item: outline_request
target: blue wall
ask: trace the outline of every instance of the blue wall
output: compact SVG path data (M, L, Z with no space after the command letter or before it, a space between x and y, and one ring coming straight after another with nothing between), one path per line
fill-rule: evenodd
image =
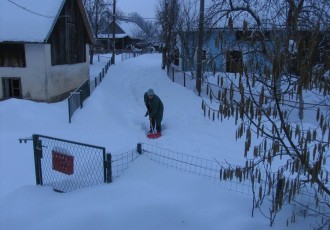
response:
M220 29L214 30L205 34L204 42L204 46L203 48L207 50L208 56L208 62L204 63L203 67L204 71L214 71L214 67L217 72L226 72L226 56L228 51L235 51L233 50L241 51L243 60L244 63L249 66L249 71L253 72L257 72L256 68L253 68L250 63L253 61L253 66L256 67L257 66L259 70L263 70L265 66L266 67L271 67L271 62L265 55L261 53L262 49L260 42L254 42L244 39L238 39L235 31L227 29ZM182 71L190 71L187 63L182 60ZM273 45L271 40L266 42L267 50L272 49ZM196 37L191 39L197 39L198 33L196 32L190 35ZM183 49L180 50L181 54L184 53ZM195 71L196 69L196 60L195 62ZM193 49L192 44L190 49ZM254 64L258 62L258 65Z

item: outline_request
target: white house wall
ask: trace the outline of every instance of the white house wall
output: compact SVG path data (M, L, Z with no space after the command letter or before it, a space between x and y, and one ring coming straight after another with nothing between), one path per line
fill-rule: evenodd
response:
M51 53L50 44L25 44L26 68L0 67L0 77L13 78L21 78L21 83L22 97L25 99L30 99L40 101L53 101L58 100L60 96L82 85L85 81L89 79L89 72L88 55L86 57L85 63L81 63L70 65L61 65L51 66ZM0 96L3 97L3 88L1 84L0 91ZM88 45L86 45L86 54L89 50Z
M40 100L45 99L45 82L44 78L46 57L44 50L45 44L25 44L25 53L26 67L0 67L0 77L11 78L21 78L21 89L23 98L29 99L34 98L32 99ZM2 98L3 96L3 87L0 87L1 93Z
M49 58L47 58L47 54L44 48L48 45L42 44L25 44L26 68L20 68L25 69L24 74L23 72L21 76L22 94L23 98L27 99L42 100L47 100L45 82L46 84L46 77L45 73L46 73L47 62L49 62Z
M73 90L81 86L85 82L89 79L89 64L88 59L89 61L88 55L86 55L86 59L84 63L80 63L68 65L59 65L51 66L50 61L47 64L48 68L47 69L47 78L46 76L47 82L46 81L47 88L47 92L46 92L48 100L54 100L56 97ZM86 44L86 54L90 53L89 52L89 48ZM48 53L50 58L50 45L47 50Z

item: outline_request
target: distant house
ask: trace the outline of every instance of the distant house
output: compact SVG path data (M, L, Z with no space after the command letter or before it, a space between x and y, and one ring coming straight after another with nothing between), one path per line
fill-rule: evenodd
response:
M232 29L226 27L222 28L217 28L207 29L204 36L202 60L204 70L209 71L214 70L224 72L240 72L244 62L245 63L253 61L258 61L263 64L268 65L269 60L260 53L256 55L256 52L249 52L253 50L261 49L258 40L262 38L259 37L257 32L247 31L248 35L243 34L242 28L234 28ZM190 54L194 55L194 68L196 68L197 56L197 51L198 31L189 32L190 41L195 41L196 45L190 45ZM178 45L178 51L180 52L179 65L179 69L183 71L188 71L191 66L186 60L182 58L185 54L185 50L183 46ZM264 33L267 34L266 43L268 47L272 47L272 41L269 39L270 33ZM180 41L178 44L182 44Z
M13 98L20 98L41 101L52 102L61 100L67 96L69 92L82 85L85 81L89 79L89 44L94 43L94 39L90 25L81 0L44 0L40 1L30 0L1 1L0 14L0 99Z
M118 50L123 50L129 47L130 45L134 45L142 41L143 41L144 32L143 31L136 23L123 20L115 20L115 49ZM113 26L113 20L109 25L105 26L105 28L99 35L98 33L97 44L104 50L112 50Z
M261 34L248 15L242 13L235 16L233 12L231 14L235 19L234 21L229 17L222 18L218 23L216 28L209 29L205 28L203 44L203 67L205 71L215 71L236 73L242 70L243 64L250 72L255 68L262 70L266 67L271 67L273 62L271 53L275 50L276 42L282 41L282 49L285 49L284 41L282 39L286 37L285 22L280 18L277 25L272 27L270 23L268 27L266 22ZM320 32L318 40L319 46L312 58L307 56L306 48L310 42L311 31L306 28L299 28L296 34L295 40L289 40L291 48L295 47L295 50L287 50L293 54L288 65L288 71L298 74L297 70L293 67L297 67L297 58L295 58L296 53L303 59L307 59L314 65L318 63L323 63L327 66L330 66L329 41L329 31L324 29ZM186 32L188 39L190 43L184 47L184 41L177 40L177 47L180 54L179 65L180 70L185 71L196 70L197 43L198 39L198 30ZM189 50L190 58L194 56L194 63L188 62L186 56L187 50ZM264 53L267 49L268 54Z

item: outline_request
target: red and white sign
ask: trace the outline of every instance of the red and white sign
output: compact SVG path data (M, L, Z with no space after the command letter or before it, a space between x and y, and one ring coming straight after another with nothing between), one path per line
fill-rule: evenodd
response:
M52 153L52 169L68 175L72 175L74 172L74 156L62 153L58 151L53 150Z

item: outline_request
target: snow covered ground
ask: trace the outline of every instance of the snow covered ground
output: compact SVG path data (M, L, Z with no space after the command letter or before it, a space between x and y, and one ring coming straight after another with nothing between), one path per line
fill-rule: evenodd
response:
M67 100L51 104L34 102L26 100L11 99L0 102L0 229L118 229L156 229L160 230L177 229L218 229L254 229L310 229L310 223L301 217L297 217L298 222L286 227L286 221L292 212L292 207L288 206L279 214L273 227L269 228L269 221L257 212L251 217L252 196L228 190L220 183L208 180L202 177L162 166L142 155L136 159L126 172L109 184L103 184L66 193L58 193L49 187L35 185L34 163L32 143L20 144L18 139L29 137L33 134L40 134L104 147L113 154L120 154L132 149L139 143L149 144L186 154L238 164L245 162L243 155L243 140L236 141L234 120L214 121L204 118L201 108L201 99L194 92L168 80L165 71L160 68L161 54L146 54L139 57L122 61L118 57L116 64L110 68L105 78L84 103L84 108L73 115L72 124L68 123ZM148 125L148 120L144 116L146 110L143 99L143 93L151 87L162 100L165 108L163 123L163 137L153 140L147 139L143 127ZM91 76L96 76L108 59L102 56L99 63L97 59L91 67Z

